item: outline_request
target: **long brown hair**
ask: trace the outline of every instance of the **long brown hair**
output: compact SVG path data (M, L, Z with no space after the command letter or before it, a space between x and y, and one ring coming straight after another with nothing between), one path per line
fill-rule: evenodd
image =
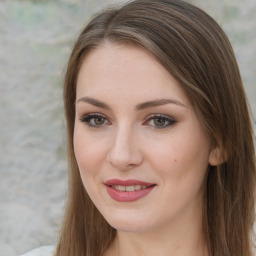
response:
M224 163L217 166L209 166L203 212L203 224L208 250L210 256L252 256L252 249L254 241L252 237L254 218L255 188L255 156L253 142L253 133L248 112L245 94L236 60L230 43L224 32L214 20L199 8L180 0L136 0L119 7L107 9L95 16L81 33L76 42L69 61L65 78L64 93L68 138L68 152L70 168L70 178L68 203L60 237L55 256L100 256L116 236L116 232L105 220L93 204L86 192L82 183L74 154L73 139L75 112L76 82L81 63L89 52L107 41L117 44L131 44L145 49L155 57L177 80L186 93L194 108L205 131L211 140L212 146L220 149Z

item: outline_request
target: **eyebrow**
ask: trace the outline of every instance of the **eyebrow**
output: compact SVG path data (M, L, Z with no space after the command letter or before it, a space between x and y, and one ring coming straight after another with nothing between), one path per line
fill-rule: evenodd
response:
M149 101L136 105L136 110L142 110L148 108L157 107L163 105L170 104L174 104L179 106L186 107L184 104L176 100L172 99L159 99L155 100Z
M77 103L81 102L85 102L100 108L106 109L110 110L111 109L110 106L105 103L102 102L93 98L89 97L83 97L79 99L78 98Z
M163 105L170 104L174 104L182 107L186 107L187 106L177 100L171 99L158 99L150 101L149 101L142 103L136 105L135 109L138 111L148 108L157 107ZM85 102L97 107L109 110L111 110L111 107L107 104L103 102L90 97L83 97L79 99L78 98L77 103L81 102Z

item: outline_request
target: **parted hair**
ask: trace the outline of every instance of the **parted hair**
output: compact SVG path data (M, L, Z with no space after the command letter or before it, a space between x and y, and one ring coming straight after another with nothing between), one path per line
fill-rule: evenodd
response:
M64 85L64 99L67 127L69 170L69 195L65 215L55 256L100 256L115 238L117 231L108 224L90 199L82 183L74 153L73 142L75 115L76 83L81 64L88 53L107 42L115 44L128 44L137 47L141 47L147 51L173 75L182 87L193 106L204 130L210 139L212 148L219 148L223 162L217 166L209 166L203 206L203 230L207 243L209 256L253 256L252 249L254 245L253 226L255 214L254 210L255 202L255 155L253 141L253 131L251 125L246 98L239 70L232 47L226 35L220 27L210 16L200 9L190 4L180 0L135 0L120 6L111 7L95 15L83 30L76 41L67 67Z

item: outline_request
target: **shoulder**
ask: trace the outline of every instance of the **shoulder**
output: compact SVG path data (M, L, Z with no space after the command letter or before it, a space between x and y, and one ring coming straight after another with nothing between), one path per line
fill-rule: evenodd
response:
M28 252L22 255L19 256L53 256L55 248L54 246L43 246Z

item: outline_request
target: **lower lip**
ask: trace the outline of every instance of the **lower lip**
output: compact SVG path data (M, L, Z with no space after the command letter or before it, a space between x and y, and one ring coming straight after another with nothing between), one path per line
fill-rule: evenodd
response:
M132 202L140 199L144 197L150 193L155 186L148 187L148 188L135 191L121 191L117 190L110 186L106 186L107 191L111 198L119 202Z

